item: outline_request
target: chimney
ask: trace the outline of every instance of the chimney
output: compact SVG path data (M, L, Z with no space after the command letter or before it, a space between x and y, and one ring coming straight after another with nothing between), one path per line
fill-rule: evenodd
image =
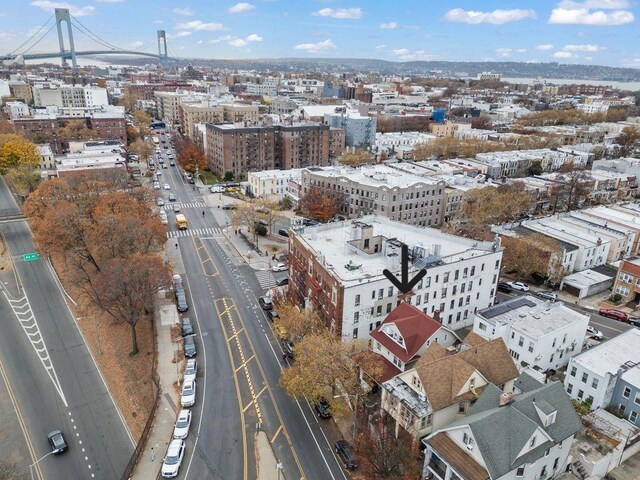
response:
M500 395L499 406L500 407L506 406L510 404L515 396L515 393L511 392L505 392Z

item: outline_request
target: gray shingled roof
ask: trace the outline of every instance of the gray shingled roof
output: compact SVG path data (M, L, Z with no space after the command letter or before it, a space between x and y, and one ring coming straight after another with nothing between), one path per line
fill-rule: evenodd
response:
M515 380L514 385L515 387L522 392L527 392L531 390L534 390L540 387L543 384L527 373L523 373Z
M582 424L560 382L555 382L544 385L537 382L540 387L515 396L508 406L499 407L500 390L496 387L487 387L470 411L469 415L446 428L465 425L470 427L491 478L499 478L521 465L534 462L543 455L545 450L573 435L581 429ZM517 456L539 426L554 440L539 443L535 449L520 457ZM539 406L543 404L546 410L557 411L555 422L547 427L543 425L535 408L534 402Z

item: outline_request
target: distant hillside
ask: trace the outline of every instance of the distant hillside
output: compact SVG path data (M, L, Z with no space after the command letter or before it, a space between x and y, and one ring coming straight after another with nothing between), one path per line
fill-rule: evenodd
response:
M449 76L458 76L462 74L473 76L485 71L500 73L505 77L573 79L607 81L640 81L640 69L589 65L559 64L555 62L549 63L501 62L456 62L434 61L393 62L384 60L345 58L275 58L271 59L181 59L178 64L191 64L198 66L233 69L295 71L368 72L385 74L422 75L439 72ZM119 58L110 57L112 62L141 65L148 63L148 59Z

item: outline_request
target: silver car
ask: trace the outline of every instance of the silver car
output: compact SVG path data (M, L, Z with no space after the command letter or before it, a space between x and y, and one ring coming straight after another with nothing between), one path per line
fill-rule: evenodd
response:
M182 409L179 414L176 421L173 434L174 438L179 439L184 439L188 436L191 420L191 411L187 409Z

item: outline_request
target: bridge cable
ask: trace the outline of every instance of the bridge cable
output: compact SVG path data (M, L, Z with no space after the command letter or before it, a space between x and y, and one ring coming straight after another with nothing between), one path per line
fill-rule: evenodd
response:
M81 34L90 40L95 42L99 44L101 46L109 50L110 51L115 51L110 46L104 43L100 42L86 33L82 30L78 29L76 30L78 34Z
M29 38L22 44L9 53L7 56L11 56L12 55L19 50L24 46L30 42L35 36L39 34L42 29L53 19L54 15L52 14L44 24Z
M97 42L104 46L108 46L110 49L123 51L123 49L112 44L102 39L95 34L87 27L75 17L71 16L72 20L78 28L86 31L88 35L89 35Z
M50 33L56 25L55 23L51 25L51 27L45 32L44 32L36 42L28 48L23 51L23 55L29 52L30 51Z

